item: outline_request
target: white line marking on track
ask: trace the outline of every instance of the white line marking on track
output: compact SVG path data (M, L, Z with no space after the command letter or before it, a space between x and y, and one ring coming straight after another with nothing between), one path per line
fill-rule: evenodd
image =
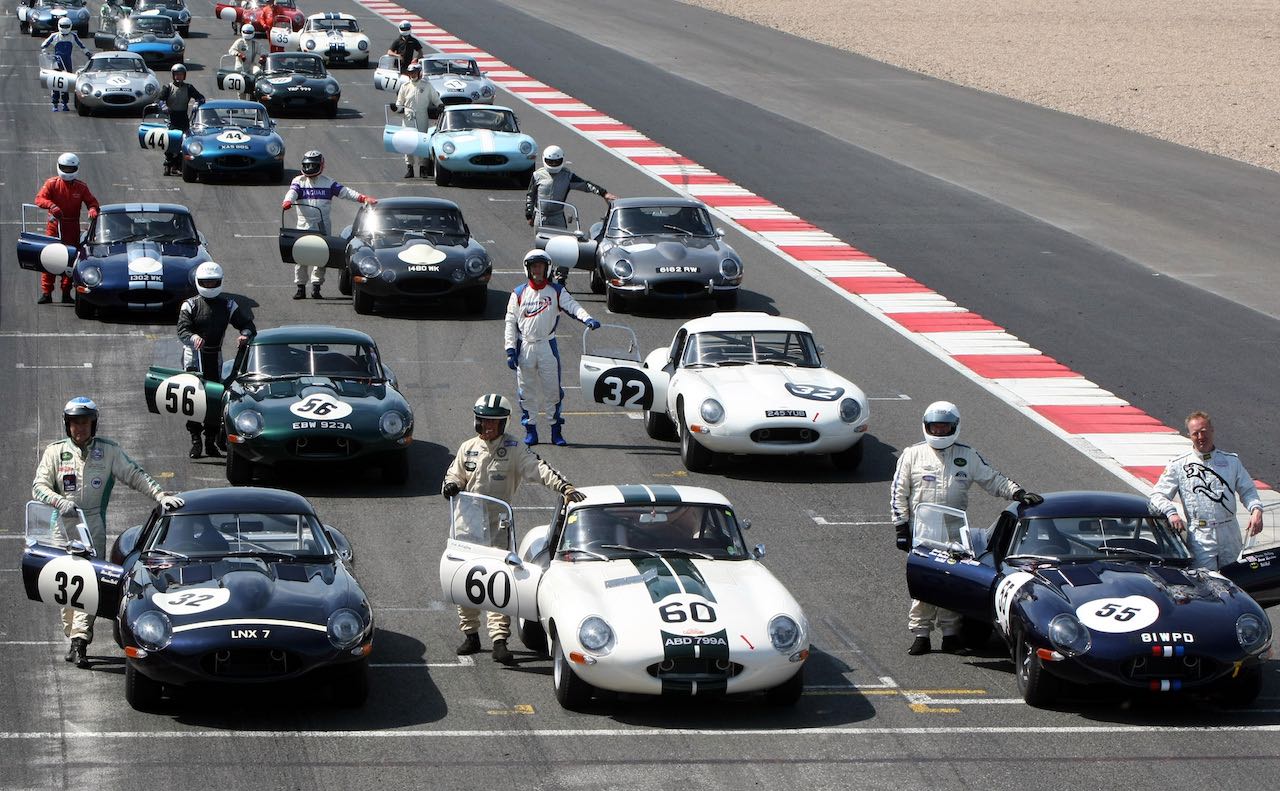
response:
M872 521L847 521L829 520L810 510L803 511L815 524L827 526L865 526L886 525L890 523L887 518L883 518Z
M29 365L22 363L15 363L15 369L31 370L38 369L80 369L93 368L93 364L88 361L78 365Z
M126 337L145 337L147 333L136 331L113 333L73 332L36 332L14 331L0 331L0 337L35 338L73 338Z
M0 641L0 646L55 646L64 644L68 641L64 640L28 641Z
M867 400L876 401L908 401L912 400L908 394L898 394L894 396L869 396Z
M441 662L433 663L429 662L401 663L370 663L369 668L387 668L392 669L421 668L474 667L475 663L471 656L458 656L454 662Z

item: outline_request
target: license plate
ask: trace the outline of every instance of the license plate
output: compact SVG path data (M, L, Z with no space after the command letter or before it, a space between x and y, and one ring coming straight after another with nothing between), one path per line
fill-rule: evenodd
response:
M789 417L804 418L808 415L804 410L791 410L783 409L781 410L765 410L765 418Z

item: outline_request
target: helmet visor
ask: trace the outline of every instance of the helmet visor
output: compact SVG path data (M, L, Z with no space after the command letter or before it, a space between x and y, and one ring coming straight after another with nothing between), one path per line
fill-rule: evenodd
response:
M221 287L223 280L220 278L201 278L196 280L199 287L209 289Z
M931 436L940 437L952 436L956 431L958 424L953 422L947 422L933 422L925 423L925 432Z
M78 172L78 165L72 164L67 164L59 163L57 166L59 172L70 174Z

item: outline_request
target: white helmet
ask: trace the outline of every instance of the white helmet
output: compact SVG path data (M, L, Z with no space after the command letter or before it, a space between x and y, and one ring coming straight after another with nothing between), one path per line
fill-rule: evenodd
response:
M562 148L556 145L551 145L546 147L542 153L542 160L543 164L550 173L558 173L562 168L564 164L564 153Z
M408 37L411 35L412 25L408 20L403 20L398 27L400 34L404 37Z
M208 261L199 265L196 270L195 275L197 290L200 296L209 299L219 296L222 291L224 274L221 266L214 262Z
M58 21L58 29L60 33L65 34L70 33L73 26L71 21L67 16L62 16Z
M551 256L543 250L535 249L530 251L524 256L523 264L526 272L526 276L532 279L531 268L534 264L540 263L544 265L544 277L549 279L553 263Z
M58 157L57 164L58 175L63 179L69 181L75 180L80 165L80 161L77 155L67 151Z
M938 401L929 405L924 412L922 420L922 431L926 442L934 449L941 450L949 447L957 441L960 421L960 414L957 406L950 402ZM937 435L929 433L929 424L947 424L950 428L943 434Z
M255 38L256 34L254 26L251 24L245 23L242 27L240 32L243 39L247 40L251 40Z

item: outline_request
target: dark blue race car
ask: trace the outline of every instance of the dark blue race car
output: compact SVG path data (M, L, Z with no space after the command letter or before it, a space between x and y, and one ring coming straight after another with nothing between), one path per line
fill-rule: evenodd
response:
M1190 569L1191 552L1163 515L1152 511L1143 496L1097 492L1046 493L1044 504L1034 507L1010 505L987 530L969 528L963 510L921 505L914 516L915 545L907 561L907 577L910 596L963 614L968 638L974 643L984 643L994 628L1012 653L1018 686L1027 704L1044 707L1063 697L1073 685L1106 683L1158 692L1204 690L1235 706L1250 703L1260 692L1262 663L1270 655L1273 635L1263 607L1280 602L1280 568L1273 551L1261 551L1218 572Z
M264 683L303 677L330 684L335 703L361 706L367 697L367 658L372 649L374 618L367 598L348 567L354 563L350 546L339 530L322 524L306 499L284 490L242 488L187 491L183 508L166 513L156 507L145 524L123 531L106 560L88 556L82 544L67 542L68 529L51 507L33 502L27 506L27 546L22 559L23 579L29 599L73 606L115 620L115 637L126 656L125 697L132 707L145 711L161 705L164 688L207 682Z
M187 207L174 204L131 204L107 204L91 223L78 248L74 249L73 281L76 294L75 311L78 317L89 320L100 310L176 310L182 301L196 294L194 271L198 265L210 259L204 241ZM18 258L22 268L39 269L41 258L51 255L45 248L58 249L59 239L38 233L23 232L18 243Z

